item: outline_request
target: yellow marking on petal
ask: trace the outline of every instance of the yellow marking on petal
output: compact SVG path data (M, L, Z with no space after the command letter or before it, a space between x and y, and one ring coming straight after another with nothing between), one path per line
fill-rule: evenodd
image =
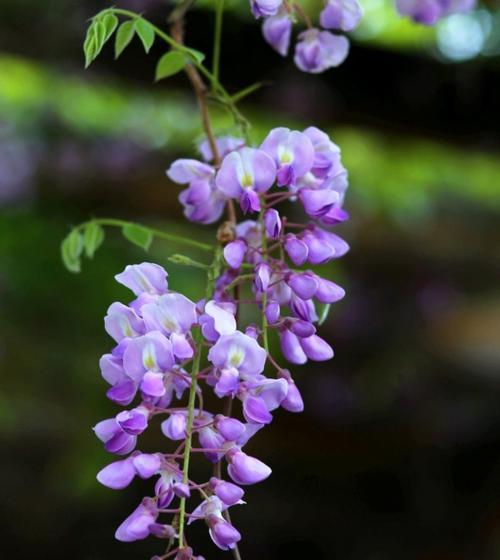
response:
M242 176L241 183L242 187L249 187L253 186L253 177L250 173L246 173Z
M233 367L237 368L242 363L245 356L245 354L242 348L234 346L235 347L231 347L228 354L229 358L229 364Z
M147 370L151 370L155 369L156 365L156 357L154 347L152 344L150 344L144 348L143 355L143 362L144 366Z
M292 154L289 152L284 151L280 156L280 162L283 164L291 163L293 159Z

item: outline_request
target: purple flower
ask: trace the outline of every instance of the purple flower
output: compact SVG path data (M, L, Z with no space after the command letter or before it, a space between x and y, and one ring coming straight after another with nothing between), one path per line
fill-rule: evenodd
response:
M225 199L221 192L216 189L214 181L215 171L211 166L193 159L182 159L174 162L167 172L168 177L173 181L180 184L189 184L188 188L180 193L179 198L184 207L184 213L189 220L200 223L207 224L212 223L219 219L224 209L225 203Z
M207 522L209 526L209 534L213 541L220 549L225 550L233 549L237 542L241 540L241 535L236 528L235 528L227 521L215 515L212 515L207 518Z
M325 180L335 178L338 180L339 176L347 177L347 172L341 162L340 153L340 148L330 140L329 136L318 128L312 126L305 129L304 133L311 141L313 145L315 154L313 164L311 171L316 178Z
M254 286L257 293L262 293L267 292L271 277L271 270L269 266L265 263L260 263L255 267Z
M196 307L194 303L183 295L176 293L169 293L159 297L157 301L146 305L142 308L143 314L144 322L148 330L155 330L167 335L174 333L181 334L187 333L197 321Z
M320 24L323 28L328 29L341 30L346 32L351 31L357 27L363 15L362 9L357 0L329 0L320 15Z
M264 213L264 224L267 236L271 239L275 239L279 238L281 232L282 226L282 222L279 213L275 209L271 208Z
M281 377L286 380L288 384L288 388L286 397L281 403L281 407L290 412L297 413L304 411L304 405L302 397L299 391L288 370L282 370L280 373Z
M280 344L283 355L288 361L294 364L303 364L307 362L307 357L300 343L300 340L292 331L285 329L280 332Z
M103 485L113 489L122 489L128 486L137 474L144 479L149 478L159 471L161 463L160 457L156 454L147 454L137 453L130 456L126 459L111 463L100 471L97 476L97 480Z
M245 146L245 142L243 139L231 136L221 136L216 139L216 144L219 157L222 158L230 152ZM205 140L199 144L199 150L202 156L205 161L211 161L214 159L209 141Z
M105 328L108 333L116 342L120 342L124 338L140 336L144 333L145 328L144 323L140 317L130 308L118 302L114 302L108 309L105 319Z
M294 185L297 179L302 176L310 170L314 159L314 149L312 143L306 135L298 131L291 131L287 128L282 127L271 130L262 144L261 149L271 156L275 162L278 169L277 174L277 184L281 186Z
M345 292L343 288L332 282L322 278L318 277L318 288L315 294L316 298L319 302L328 304L336 302L340 300L345 296Z
M244 494L244 490L235 484L212 477L210 480L210 485L214 491L216 496L225 504L228 506L234 505L240 502Z
M260 346L256 340L237 330L234 334L221 336L214 346L209 350L208 359L213 365L219 368L235 368L239 374L245 376L253 376L261 374L264 369L266 358L266 351Z
M170 370L174 364L174 357L171 343L160 331L152 331L142 336L131 339L127 345L123 355L123 364L125 373L133 380L140 381L147 371L161 372Z
M308 250L307 261L315 265L325 263L332 259L341 257L346 254L349 249L348 244L338 236L330 232L321 229L321 228L314 227L306 230L301 238L303 242L307 245Z
M248 389L244 391L241 398L243 403L243 414L248 422L260 424L269 424L272 420L271 411L277 409L286 396L288 387L285 379L271 379L263 378Z
M308 358L314 361L326 361L331 359L334 354L333 350L328 343L315 334L309 337L300 339L300 343L304 351Z
M278 13L278 11L282 4L284 0L250 0L251 8L253 15L257 18L264 16L265 17L272 16Z
M128 265L122 273L116 275L115 278L118 282L131 290L135 295L139 296L144 293L155 295L166 293L168 287L167 280L168 273L159 265L150 263L143 263L138 265Z
M160 472L160 476L155 485L155 494L157 498L157 503L159 508L168 508L174 497L174 484L182 480L182 475L176 464L174 465L166 463Z
M293 234L287 234L285 238L284 248L288 255L292 261L296 266L300 266L307 261L309 251L306 243Z
M206 180L214 176L215 172L212 166L193 159L179 159L174 162L166 172L168 177L173 181L179 184L187 184L197 180Z
M265 311L266 318L269 325L273 325L279 321L280 315L280 306L278 302L274 300L270 300L267 304L264 313Z
M299 190L299 198L307 214L312 217L318 218L328 213L334 205L339 203L340 198L339 193L333 190L323 189L304 189Z
M218 302L211 300L205 304L205 313L199 317L203 336L211 342L216 342L221 335L226 335L233 334L236 330L236 321L234 316L233 305L230 303Z
M244 259L247 250L247 246L246 242L242 239L238 239L229 243L225 246L223 252L226 262L232 267L230 268L239 269Z
M304 300L311 299L317 292L319 283L316 275L311 272L304 272L300 273L292 273L287 282L295 294Z
M289 49L292 27L292 22L287 10L280 10L280 12L272 16L265 19L262 28L263 35L268 44L283 56L287 55Z
M175 441L184 439L186 435L186 428L187 422L186 415L182 413L172 413L161 425L161 429L164 435L170 439Z
M236 484L247 485L254 484L262 481L269 477L272 471L269 467L259 460L246 454L240 450L235 448L226 453L226 458L228 461L228 472L230 476Z
M245 147L238 151L229 153L224 159L221 167L216 177L216 184L219 190L226 196L230 198L239 198L242 208L245 212L260 210L260 204L257 193L267 191L275 181L276 169L274 162L264 151Z
M114 418L101 421L93 428L96 435L104 444L105 449L109 452L121 455L127 454L135 448L137 440L137 436L146 429L148 420L148 413L143 407L139 407L130 411L125 411L121 412Z
M237 441L242 436L245 431L245 425L237 419L218 415L215 422L215 426L218 432L223 436L226 441Z
M225 443L224 437L216 430L210 426L199 429L198 436L201 447L208 450L205 454L208 460L214 463L218 462L223 456L223 451L214 451L222 448Z
M209 528L209 533L211 538L216 545L223 550L232 549L241 538L240 533L229 523L224 518L222 513L228 506L221 501L218 496L211 496L201 503L192 513L187 525L198 519L204 519Z
M335 35L327 31L320 31L317 29L310 29L303 32L299 35L299 40L296 45L294 60L298 68L306 72L315 73L320 73L332 67L338 66L346 59L349 49L349 42L346 37Z
M149 498L145 498L132 514L119 526L115 534L116 539L123 542L130 542L143 539L149 536L150 532L150 527L156 520L158 516L158 511L155 502Z

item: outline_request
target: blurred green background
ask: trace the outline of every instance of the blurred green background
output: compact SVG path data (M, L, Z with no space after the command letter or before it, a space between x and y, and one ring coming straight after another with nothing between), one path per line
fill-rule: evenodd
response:
M272 479L247 492L248 505L234 512L233 519L244 537L241 547L243 559L313 558L320 560L492 560L500 558L500 107L500 5L484 2L472 14L453 16L430 30L398 18L390 0L361 0L367 16L353 38L352 52L344 66L320 76L305 75L267 48L244 0L230 0L226 14L222 77L232 92L262 78L269 83L242 106L253 122L252 136L258 141L272 125L324 127L341 147L351 181L346 205L353 219L339 230L352 246L349 255L326 272L348 290L345 301L336 306L322 332L337 350L333 362L293 368L294 376L304 395L307 410L300 416L279 412L271 428L257 436L248 449L274 467ZM113 541L113 531L151 486L138 482L120 494L97 485L94 474L109 460L89 428L117 411L105 398L106 385L99 375L98 358L111 347L101 320L110 302L130 297L112 278L128 263L151 259L163 264L178 248L157 241L148 257L111 232L106 243L79 276L66 273L59 261L59 243L70 227L92 216L114 216L150 223L205 240L214 230L183 223L177 187L166 180L164 171L176 156L194 157L200 130L195 104L183 75L156 85L152 82L155 61L163 52L158 44L147 57L135 42L115 64L110 46L88 72L84 72L81 48L87 19L107 4L88 0L1 0L0 33L0 440L1 444L0 549L2 558L95 560L147 558L161 549L156 541L127 545ZM188 16L188 45L209 53L212 29L211 1L205 0ZM196 298L204 280L195 272L168 264L172 286ZM170 6L161 0L120 0L118 6L142 11L161 26ZM192 540L207 559L229 557L213 548L199 523ZM215 110L216 130L231 133L230 119ZM140 447L154 449L164 443L158 429ZM320 2L307 2L313 14Z

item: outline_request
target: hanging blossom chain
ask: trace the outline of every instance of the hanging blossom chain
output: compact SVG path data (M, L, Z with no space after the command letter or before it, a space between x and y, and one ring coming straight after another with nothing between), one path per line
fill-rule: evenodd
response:
M102 376L110 386L106 397L124 409L113 418L100 421L93 429L108 452L124 457L101 469L96 478L110 489L125 489L136 477L155 480L153 495L145 498L117 529L115 538L129 543L153 535L168 542L164 553L155 559L201 560L190 547L186 531L192 522L205 522L211 539L220 549L231 550L236 560L241 559L238 547L241 536L230 520L229 507L244 504L244 487L261 482L271 475L271 467L243 450L250 439L273 420L273 412L280 407L296 414L304 409L303 399L288 368L281 364L282 359L296 365L332 359L333 348L315 332L318 324L324 320L331 305L344 297L344 289L306 268L325 264L346 254L349 245L330 229L349 218L342 206L348 182L338 146L323 131L311 126L300 132L282 127L271 130L258 147L248 138L248 124L237 108L236 101L248 92L231 96L218 81L223 2L217 0L213 67L211 71L204 66L202 54L183 45L183 19L192 1L181 2L169 19L170 35L130 11L107 9L93 18L84 47L88 65L116 29L115 51L118 56L136 34L148 52L157 36L172 48L157 63L158 80L184 69L196 95L206 138L199 146L201 159L178 159L166 171L171 181L186 186L179 196L187 220L201 224L213 224L226 217L219 226L215 246L116 219L95 219L74 228L62 245L63 258L70 271L79 271L81 254L91 257L104 239L103 226L120 227L127 239L147 249L154 236L213 254L210 264L197 262L184 255L173 255L173 261L206 271L206 291L202 300L193 301L169 288L167 271L155 262L130 265L114 278L133 292L135 298L127 304L115 302L108 308L104 328L117 344L99 360ZM242 135L215 137L207 103L209 97L221 102L230 111ZM137 450L138 438L158 416L162 433L171 444L170 451L144 452ZM189 467L194 456L202 456L211 466L205 480L193 480ZM290 203L299 204L308 219L304 222L291 222L280 209L283 204L296 214ZM254 306L261 318L258 324L244 324L239 313L242 305ZM207 392L222 400L218 410L211 410L205 405ZM271 353L271 339L279 339L281 358ZM118 28L118 15L128 18Z
M348 56L350 44L347 36L337 34L351 32L358 27L363 15L363 10L358 0L327 0L319 15L317 28L299 3L291 0L249 0L253 15L258 19L263 18L262 32L265 40L282 56L287 56L290 48L293 25L299 21L307 28L300 32L295 46L294 61L297 67L304 72L319 73L342 64ZM434 25L442 18L455 13L462 13L473 9L477 0L395 0L396 8L400 15L410 17L415 22L427 25Z

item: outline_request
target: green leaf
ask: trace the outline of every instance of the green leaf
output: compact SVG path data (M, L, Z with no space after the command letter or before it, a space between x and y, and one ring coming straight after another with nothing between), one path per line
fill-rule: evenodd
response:
M205 54L200 51L197 50L192 48L186 48L185 50L196 62L201 63L202 63L205 58Z
M89 27L87 31L86 37L84 43L83 48L85 56L85 68L87 68L95 58L95 38L94 34L95 30L95 25L93 22Z
M152 243L153 236L150 230L142 226L134 224L127 224L122 228L122 232L125 238L134 244L142 248L147 251Z
M331 306L331 304L325 304L320 313L320 316L318 321L318 325L322 325L326 320L329 314Z
M105 42L110 38L117 27L118 25L118 18L113 14L108 14L106 15L105 15L102 21L104 25L106 33L105 35L104 42Z
M89 222L85 227L83 235L83 241L84 245L85 253L88 258L92 258L94 254L104 241L105 236L104 229L100 225L95 222Z
M96 50L95 51L95 56L96 58L101 51L106 39L106 28L103 21L97 21L95 24L94 34Z
M80 264L80 258L83 248L83 239L80 233L77 229L73 229L63 241L61 245L61 256L64 264L68 270L75 273L80 272L81 267Z
M161 57L157 64L156 68L155 79L157 81L166 78L175 74L182 70L186 64L186 60L185 55L178 51L170 51Z
M135 33L135 26L133 21L127 21L122 23L117 32L115 39L115 58L117 59L128 45L131 41Z
M147 21L141 18L136 20L135 24L135 28L143 44L146 53L148 53L154 42L155 34L153 26Z

